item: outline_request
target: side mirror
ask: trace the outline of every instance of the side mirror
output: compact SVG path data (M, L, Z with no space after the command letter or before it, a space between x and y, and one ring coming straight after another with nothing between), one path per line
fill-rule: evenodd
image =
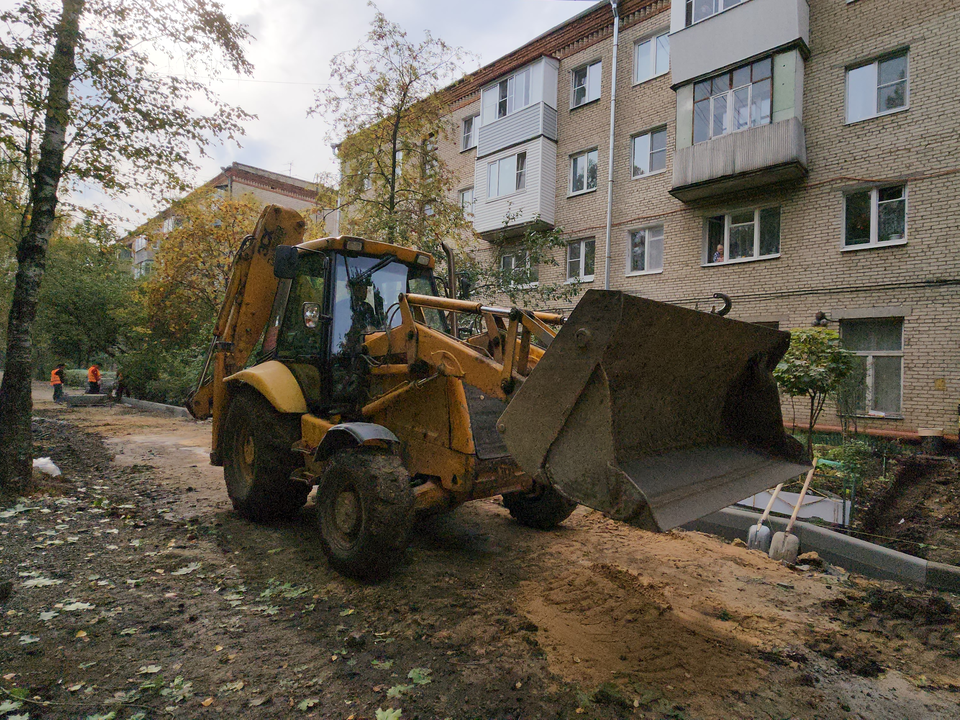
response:
M275 248L274 261L274 274L277 279L294 279L296 276L299 258L299 252L295 246L281 245Z

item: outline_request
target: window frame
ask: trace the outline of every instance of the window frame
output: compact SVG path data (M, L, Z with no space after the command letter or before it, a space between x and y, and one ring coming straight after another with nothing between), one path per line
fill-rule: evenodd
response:
M696 0L686 0L684 11L684 27L688 27L707 20L742 4L748 0L736 0L733 4L728 7L720 7L709 14L698 19L693 19L693 11ZM713 0L714 7L722 4L726 0Z
M691 130L691 140L694 145L757 127L773 124L774 88L773 76L774 70L773 55L769 55L694 83L693 120ZM765 122L753 124L754 88L764 82L769 84L769 119ZM748 112L748 122L746 127L733 129L736 105L735 99L737 92L744 88L748 88L748 99L746 105ZM697 87L705 83L713 84L716 80L725 76L729 78L728 89L714 96L712 89L706 98L697 101ZM697 106L705 101L708 105L709 113L707 120L708 137L697 141ZM716 99L724 96L726 105L725 120L726 130L720 134L714 135ZM769 63L769 75L759 80L753 80L753 68L763 62ZM735 74L749 68L751 81L744 85L734 85Z
M572 110L600 100L602 95L602 57L580 65L570 71L570 109ZM576 91L578 87L576 84L577 73L584 71L584 100L579 103L576 102ZM596 97L591 97L592 86L591 79L591 69L598 65Z
M909 197L908 183L881 184L847 190L842 193L841 234L841 251L846 252L906 245L908 241ZM902 188L902 196L900 200L903 204L903 233L902 238L895 240L879 241L879 214L880 204L879 195L880 191L892 188ZM852 195L858 194L869 191L870 197L870 238L867 243L847 244L847 200Z
M662 125L631 136L630 143L630 155L631 179L640 179L666 172L667 168L667 149L669 142L668 129L666 125ZM662 152L664 159L662 168L644 173L636 174L635 171L637 166L636 159L636 141L644 137L649 137L647 156L647 167L650 167L653 154ZM664 148L656 150L652 150L653 140L653 135L662 131L664 135Z
M498 200L505 197L525 192L526 162L527 151L525 150L487 162L487 183L486 202ZM514 160L514 189L509 192L500 194L499 189L500 163L512 159ZM490 168L495 165L497 166L497 171L498 185L497 183L498 194L494 195L490 194Z
M568 197L583 195L592 192L596 191L599 185L599 155L598 148L594 147L570 155L568 166L569 170L568 187ZM580 190L573 190L574 184L575 172L574 174L575 161L583 157L587 163L584 169L584 189ZM589 187L589 175L590 155L595 154L594 164L597 168L595 183L594 187Z
M780 244L782 240L782 205L768 204L731 210L722 213L724 220L724 260L717 262L712 262L713 244L710 240L709 233L709 222L721 214L703 215L703 246L702 267L714 267L775 259L781 256ZM754 248L755 254L749 257L742 257L729 260L731 227L733 226L732 216L753 211L754 239ZM761 231L760 212L776 208L779 212L778 252L764 255L759 254L761 247Z
M906 111L910 109L910 88L911 72L910 47L901 47L894 51L883 54L865 62L860 62L845 68L844 81L844 125L851 125L873 119ZM904 57L906 61L905 78L901 81L895 81L904 83L904 104L899 107L882 111L877 110L873 113L856 119L850 119L850 77L852 72L868 67L875 66L874 76L877 84L874 88L874 108L878 108L880 88L879 66L882 62L900 57ZM887 83L891 85L895 83Z
M667 74L670 70L670 66L669 29L652 35L648 35L635 42L633 54L633 85L636 86L650 81ZM649 52L651 64L653 71L648 77L642 78L638 77L639 65L638 59L640 55L640 48L645 44L650 44L650 48ZM661 38L666 38L667 42L667 57L666 68L660 69L657 65L657 59L659 56L658 49Z
M503 119L522 110L532 104L530 98L532 69L528 66L497 82L495 86L497 94L495 120ZM527 101L521 105L517 106L517 93L516 89L517 81L521 76L525 77L523 92ZM503 112L501 115L500 106L503 102Z
M463 118L461 125L461 152L476 148L478 144L479 123L480 113L477 113ZM467 145L467 135L466 126L469 121L471 126L470 137L471 144Z
M596 237L589 237L570 241L566 244L565 253L565 284L593 282L595 278L596 268ZM588 243L593 243L594 247L594 272L589 275L584 274L586 253L585 248ZM579 257L576 259L579 265L578 274L574 276L569 275L571 259L570 256L570 249L575 245L579 247Z
M536 272L536 279L528 283L508 283L509 288L520 290L535 288L539 286L539 268L535 267L531 261L531 257L529 252L519 247L510 247L512 248L502 250L499 256L498 262L498 266L502 273L506 271L503 266L503 262L507 257L513 260L509 271L516 271L518 266L515 260L519 257L525 257L524 268L527 272Z
M664 223L660 222L633 228L627 231L627 261L625 265L625 277L633 277L646 275L663 274L663 256L665 240L665 227ZM660 253L660 267L655 269L633 270L633 245L635 233L646 232L659 229ZM644 256L644 266L649 268L650 240L649 236L646 241Z
M473 216L476 201L475 186L469 186L458 191L458 197L461 209L465 216ZM470 196L469 209L464 202L464 195L469 192Z
M841 347L843 347L843 329L845 324L849 325L857 322L886 321L894 320L899 321L900 329L900 350L852 350L848 348L844 348L855 355L866 358L864 410L853 413L853 417L880 419L903 419L904 389L904 336L905 318L894 316L892 317L862 318L841 319L840 323L841 337ZM899 398L899 410L892 412L886 412L872 409L875 397L875 360L879 357L900 357Z

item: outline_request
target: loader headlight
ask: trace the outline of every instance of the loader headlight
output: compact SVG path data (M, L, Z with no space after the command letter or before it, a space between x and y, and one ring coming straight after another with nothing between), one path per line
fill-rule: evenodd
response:
M309 329L313 329L317 327L320 321L321 315L321 309L319 304L307 302L303 304L303 319L305 327Z

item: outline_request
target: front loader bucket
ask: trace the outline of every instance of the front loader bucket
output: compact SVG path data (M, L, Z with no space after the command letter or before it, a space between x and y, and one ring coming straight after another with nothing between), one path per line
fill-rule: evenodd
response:
M588 290L497 423L509 450L525 473L547 480L566 497L647 530L667 530L718 510L809 469L801 445L784 432L777 388L771 372L789 346L790 334L616 292Z

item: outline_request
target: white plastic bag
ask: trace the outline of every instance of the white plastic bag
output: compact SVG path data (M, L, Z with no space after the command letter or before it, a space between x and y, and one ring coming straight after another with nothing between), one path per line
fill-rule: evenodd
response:
M44 457L40 458L33 459L33 468L51 476L56 477L61 475L60 469L51 461L50 457Z

